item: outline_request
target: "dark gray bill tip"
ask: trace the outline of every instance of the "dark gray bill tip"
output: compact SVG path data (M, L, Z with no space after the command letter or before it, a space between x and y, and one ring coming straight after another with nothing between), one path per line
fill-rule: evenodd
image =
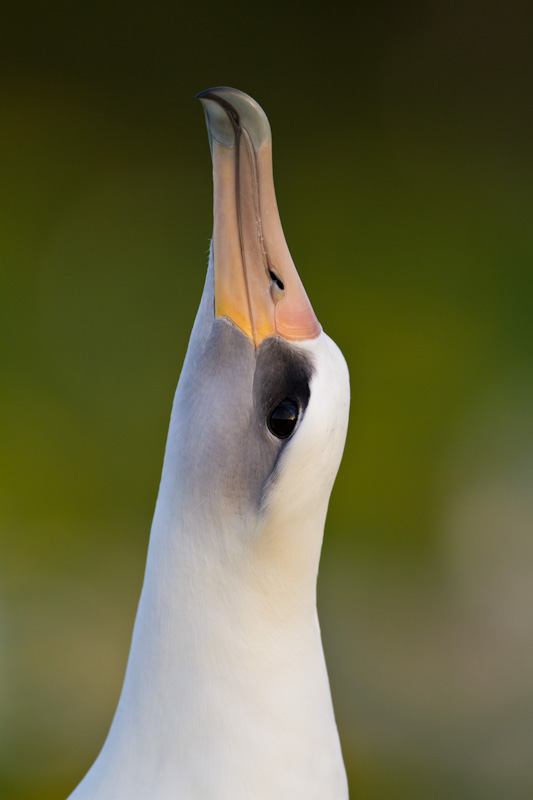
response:
M270 139L271 135L268 119L264 111L255 100L243 92L229 87L214 87L201 92L195 96L202 102L206 116L206 121L210 140L214 140L225 147L234 147L238 137L239 129L246 130L256 151L264 142Z

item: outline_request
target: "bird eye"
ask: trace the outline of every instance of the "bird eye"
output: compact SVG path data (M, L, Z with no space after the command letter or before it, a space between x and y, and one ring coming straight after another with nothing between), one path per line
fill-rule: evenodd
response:
M267 425L269 429L277 438L284 439L289 437L292 433L297 423L299 412L299 408L297 402L290 398L286 398L271 410L267 416Z

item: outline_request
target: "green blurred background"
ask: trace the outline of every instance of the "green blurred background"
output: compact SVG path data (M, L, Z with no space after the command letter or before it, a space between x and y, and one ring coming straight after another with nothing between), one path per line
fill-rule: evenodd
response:
M230 84L251 93L266 109L273 129L276 191L289 246L323 326L342 348L350 365L353 397L349 437L328 520L319 586L322 628L352 797L364 800L512 800L533 798L533 197L532 7L526 2L337 3L187 4L176 2L49 2L16 3L3 9L0 33L0 204L1 329L0 796L17 800L64 798L90 766L106 735L120 691L141 583L172 398L201 291L211 228L211 166L202 110L193 95L211 85Z

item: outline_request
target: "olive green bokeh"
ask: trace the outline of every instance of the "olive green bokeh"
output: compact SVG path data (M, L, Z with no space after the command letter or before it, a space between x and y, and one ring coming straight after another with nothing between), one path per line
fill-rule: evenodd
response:
M345 354L351 370L353 401L346 453L331 502L319 586L321 624L353 798L365 800L515 799L533 797L531 745L533 734L533 502L533 212L531 12L526 3L396 3L317 6L308 4L132 4L111 0L106 3L21 3L4 13L0 33L0 235L2 370L0 625L0 797L39 800L67 795L90 765L105 737L118 698L142 576L172 397L202 288L211 228L211 167L203 114L193 94L211 85L230 84L253 94L272 121L277 196L287 240L318 317Z

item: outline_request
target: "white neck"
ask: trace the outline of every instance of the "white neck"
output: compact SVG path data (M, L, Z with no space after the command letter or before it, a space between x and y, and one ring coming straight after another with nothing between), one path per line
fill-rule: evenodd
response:
M243 555L220 550L207 560L200 540L224 535L223 531L169 531L165 525L168 510L163 492L156 511L145 578L121 700L104 750L74 797L168 800L271 800L275 798L338 800L347 796L340 748L334 719L315 606L314 585L289 587L275 570L264 573L264 552L260 554L261 568ZM271 604L272 590L276 588L279 602Z

